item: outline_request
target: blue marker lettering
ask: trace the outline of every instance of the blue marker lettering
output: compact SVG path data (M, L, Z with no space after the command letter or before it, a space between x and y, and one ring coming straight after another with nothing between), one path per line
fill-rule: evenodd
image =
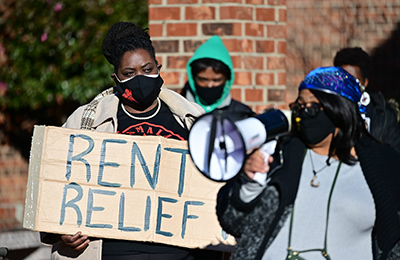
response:
M60 225L63 225L65 218L65 208L69 207L72 208L76 211L77 217L77 224L79 228L82 223L82 214L79 208L75 203L81 200L83 196L83 190L81 186L76 183L71 183L64 186L62 203L61 208ZM66 204L66 200L67 194L68 189L73 189L77 191L77 196L73 199L67 202Z
M227 240L229 236L229 235L226 231L222 230L221 233L222 238L225 240Z
M120 197L119 215L119 218L118 229L122 231L133 232L138 232L142 230L140 228L132 227L124 227L124 212L125 200L125 196L123 192Z
M74 161L79 161L84 163L86 167L86 179L89 183L91 176L90 164L82 157L88 154L93 150L94 146L94 142L92 138L86 135L80 134L77 135L73 134L70 137L68 153L67 157L66 174L66 178L69 182L69 180L71 176L71 162ZM81 138L88 141L89 145L87 149L78 155L72 156L73 152L74 142L75 138Z
M137 156L141 165L146 178L150 186L153 190L155 190L158 180L160 164L161 154L161 145L159 144L157 148L155 161L154 163L154 167L153 176L151 176L151 175L146 162L144 159L143 155L140 150L140 149L136 143L137 142L134 142L132 147L131 160L131 186L132 188L135 182L135 160L136 156Z
M102 211L106 208L102 207L94 207L93 204L93 194L97 194L113 196L117 193L113 191L99 190L92 190L90 187L88 195L87 212L86 227L97 228L107 228L111 229L113 226L109 224L91 224L92 212L95 211Z
M182 223L182 229L181 236L183 240L185 236L185 235L187 219L196 219L199 217L196 215L188 215L188 205L201 206L202 206L206 203L199 201L186 201L184 205L184 209Z
M156 227L156 234L159 234L168 237L172 237L173 235L172 233L164 231L161 231L161 221L163 217L166 218L172 218L172 216L168 214L162 214L162 202L175 203L178 201L176 199L159 197L158 202L157 222Z
M119 187L122 185L119 183L111 183L102 181L104 168L106 166L115 167L115 168L119 167L119 164L114 162L105 162L106 151L106 147L107 143L111 143L124 144L128 142L126 140L116 139L104 139L102 143L101 149L100 162L99 166L98 183L99 185L109 187Z
M179 178L178 190L178 194L181 198L181 196L183 192L184 184L185 171L186 159L186 155L190 152L186 149L170 148L164 148L164 150L165 150L182 154L181 159L180 173Z
M144 222L144 231L148 231L149 229L150 222L151 208L151 200L150 196L147 196L146 205L145 217Z

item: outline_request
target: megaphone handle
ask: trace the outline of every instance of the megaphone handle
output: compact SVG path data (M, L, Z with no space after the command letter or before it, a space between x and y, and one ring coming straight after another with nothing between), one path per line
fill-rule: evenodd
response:
M267 143L263 144L260 148L261 153L262 152L265 157L265 162L268 163L268 160L270 156L274 153L276 146L277 142L276 140L272 140ZM268 174L266 173L264 173L256 172L254 176L253 180L257 182L261 185L264 186L266 185L267 181Z
M210 167L211 159L214 148L214 144L216 136L217 122L217 120L214 116L212 119L211 125L209 142L207 158L208 158L207 165L208 167L207 172L210 172Z
M224 117L222 117L221 121L220 121L222 133L223 143L222 141L223 145L224 146L219 148L223 148L224 152L225 164L225 169L227 169L227 165L228 161L227 159L228 157L227 148L226 150L225 134L225 129L223 123L224 125ZM221 147L221 142L220 145Z

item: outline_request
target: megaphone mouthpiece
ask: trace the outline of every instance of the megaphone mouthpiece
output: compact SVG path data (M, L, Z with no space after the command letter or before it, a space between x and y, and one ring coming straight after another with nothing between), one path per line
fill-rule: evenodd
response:
M257 116L255 117L262 122L265 127L267 133L267 137L266 141L268 141L272 140L289 131L290 127L290 114L289 116L282 111L280 110L275 109L271 110L268 110L264 113Z

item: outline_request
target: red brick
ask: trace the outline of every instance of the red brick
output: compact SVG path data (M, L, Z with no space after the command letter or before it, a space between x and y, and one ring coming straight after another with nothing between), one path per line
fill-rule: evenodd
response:
M219 35L221 36L226 35L231 36L233 35L238 36L242 36L241 25L240 23L206 23L202 25L202 33L205 35Z
M268 97L268 101L276 101L274 102L283 101L281 102L285 101L285 90L281 89L269 89L267 92Z
M235 69L239 69L242 68L242 57L240 56L235 56L231 55L231 59L232 59L233 66Z
M286 72L282 73L278 73L278 83L277 81L278 85L285 85L286 83Z
M267 86L274 85L274 77L275 79L274 73L257 73L256 76L256 85L261 86Z
M274 46L275 45L274 41L271 41L267 40L263 41L259 40L261 41L256 41L256 52L259 53L273 53L275 49Z
M264 68L264 58L259 56L255 56L256 54L249 56L243 56L242 61L244 65L244 69L246 69L250 71L253 70L263 70Z
M246 4L260 5L264 4L264 0L246 0Z
M298 93L297 88L293 89L292 88L290 89L288 88L286 92L285 103L289 104L289 103L293 102L297 99Z
M277 5L286 6L286 0L268 0L268 5L275 5L275 6Z
M178 72L167 72L163 71L165 72L161 72L161 77L162 77L164 81L164 85L175 85L179 84L180 73Z
M237 85L252 85L251 76L251 72L235 72L235 77L234 84Z
M220 18L223 19L227 19L246 20L252 20L253 16L252 15L253 10L251 7L235 6L221 6L220 9Z
M149 10L149 20L155 20L153 21L160 20L180 20L180 8L178 7L150 7Z
M156 54L156 60L157 60L159 64L164 64L164 61L162 56L157 56Z
M0 218L1 220L5 220L7 216L7 210L4 208L0 208Z
M148 5L158 5L162 4L162 0L148 0Z
M271 38L281 38L286 39L286 25L267 25L267 36Z
M232 27L233 25L232 34L229 35L240 36L244 35L243 34L242 31L242 27L241 23L234 23L233 22Z
M205 40L185 40L183 44L184 44L184 52L188 53L193 52L208 39L203 39Z
M223 39L224 44L230 53L231 52L245 52L250 53L254 52L252 44L253 44L253 41L248 39Z
M287 42L285 41L278 41L277 44L277 52L281 54L286 54L287 52Z
M285 61L285 57L267 57L267 69L285 69L286 67Z
M167 65L168 69L186 69L186 65L189 60L192 57L188 56L168 56L167 59Z
M179 48L179 42L176 40L153 40L152 42L154 47L156 51L157 52L161 53L165 53L178 52Z
M217 4L224 3L242 3L242 0L203 0L202 3L219 3Z
M168 0L168 4L195 4L199 2L198 0Z
M256 11L256 20L259 21L275 21L275 9L271 8L257 8Z
M163 36L163 25L161 24L149 24L149 35L152 37L159 37Z
M264 112L266 109L275 108L274 104L268 103L266 104L260 105L256 105L253 111L254 111L259 114L264 113Z
M189 6L185 8L185 14L186 12L185 19L188 20L215 20L215 7L205 6L199 6L191 7L193 6Z
M193 23L186 23L180 24L182 23L173 24L169 23L168 25L167 23L167 36L196 36L197 34L197 24Z
M256 36L263 37L265 36L264 31L264 26L260 24L256 23L246 23L245 26L245 35L248 36Z
M245 92L245 100L248 101L260 101L258 102L264 101L263 89L246 89Z
M241 89L237 88L232 88L231 91L232 98L238 101L242 102L242 97L241 93L242 93Z

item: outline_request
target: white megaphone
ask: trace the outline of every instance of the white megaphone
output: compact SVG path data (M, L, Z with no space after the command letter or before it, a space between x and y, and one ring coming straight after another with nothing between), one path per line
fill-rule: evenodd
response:
M189 153L195 165L200 172L207 177L215 181L228 181L237 175L244 165L247 153L255 149L272 140L275 140L281 136L288 133L290 124L290 117L280 110L274 109L269 109L265 113L234 122L230 118L226 113L221 110L215 110L209 113L203 115L196 119L189 133L188 143L189 147Z

